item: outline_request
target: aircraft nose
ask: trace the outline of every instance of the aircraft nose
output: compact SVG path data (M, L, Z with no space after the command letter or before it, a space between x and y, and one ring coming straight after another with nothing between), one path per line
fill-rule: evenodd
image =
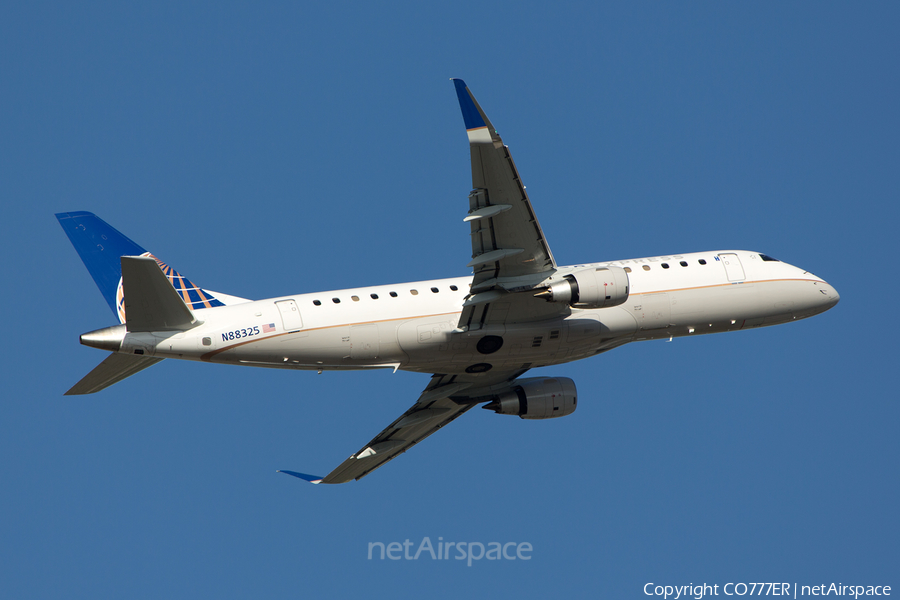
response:
M791 296L792 301L788 303L791 307L792 319L803 319L823 313L837 304L840 298L835 288L826 282L818 279L803 281L800 287L793 288Z
M823 312L835 306L840 301L840 296L836 289L830 284L823 280L815 283L819 297L817 298L818 312Z
M840 300L840 295L834 287L829 285L831 291L831 295L830 297L831 303L829 307L830 308L836 305Z

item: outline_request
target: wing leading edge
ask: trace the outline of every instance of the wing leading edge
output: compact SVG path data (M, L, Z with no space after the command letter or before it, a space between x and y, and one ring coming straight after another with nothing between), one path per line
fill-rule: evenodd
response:
M467 266L474 268L473 288L488 288L495 280L542 275L547 276L556 268L556 264L509 151L489 119L479 105L463 80L453 79L470 144L473 189L469 196L469 214L464 220L471 224L472 259Z
M555 317L567 311L567 307L533 298L533 291L556 271L557 266L509 150L463 80L453 79L470 145L473 190L469 193L469 213L463 220L470 224L472 258L467 266L473 268L472 294L466 302L459 321L460 329L473 330L523 321L536 321Z

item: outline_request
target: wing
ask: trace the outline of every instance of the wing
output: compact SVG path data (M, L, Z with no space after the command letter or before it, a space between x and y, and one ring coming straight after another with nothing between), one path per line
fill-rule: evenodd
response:
M568 312L567 307L533 299L534 290L556 271L557 266L508 149L462 79L453 79L470 144L473 189L469 196L469 212L465 219L471 226L472 260L466 265L474 270L471 294L464 307L459 324L461 329L479 329L492 325L551 318Z
M492 374L490 379L435 374L417 402L358 451L347 459L325 477L284 470L278 471L315 483L342 483L360 479L386 463L437 431L473 407L479 402L487 401L489 394L506 385L525 371Z
M534 296L534 292L555 273L557 267L508 149L462 80L453 79L469 138L472 164L473 190L469 196L469 213L464 219L471 227L473 282L459 321L459 328L465 330L501 327L509 323L538 321L568 314L571 310L563 303L547 302ZM290 471L280 471L314 483L342 483L363 477L413 446L461 415L477 403L488 401L501 391L510 389L513 381L528 369L515 371L496 371L475 375L435 375L415 404L369 442L325 477Z

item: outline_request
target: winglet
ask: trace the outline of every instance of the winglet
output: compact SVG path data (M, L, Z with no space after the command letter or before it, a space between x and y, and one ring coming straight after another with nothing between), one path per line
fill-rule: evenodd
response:
M454 83L470 144L503 143L490 121L475 99L465 83L462 79L452 78Z
M283 473L302 479L313 484L317 484L321 483L323 478L319 476L306 474L287 470L279 470L275 472Z

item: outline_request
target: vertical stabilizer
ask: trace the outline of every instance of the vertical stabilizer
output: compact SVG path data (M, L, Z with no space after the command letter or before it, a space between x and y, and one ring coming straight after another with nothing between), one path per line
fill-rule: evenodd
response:
M117 292L121 279L120 256L141 256L146 250L90 212L79 211L55 214L57 218L94 280L111 310L118 316L117 301Z
M126 323L122 269L120 259L124 256L137 256L153 258L169 282L189 309L211 308L225 305L213 293L199 288L172 268L92 213L83 211L56 214L57 218L91 275L111 309L117 317L120 323Z

